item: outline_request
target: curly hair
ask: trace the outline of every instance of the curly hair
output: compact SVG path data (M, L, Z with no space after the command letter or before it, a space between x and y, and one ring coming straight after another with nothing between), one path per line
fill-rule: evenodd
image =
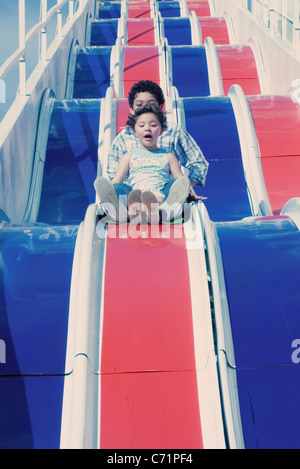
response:
M150 113L154 114L157 118L162 128L162 130L166 130L167 126L167 121L166 117L164 113L159 106L149 105L145 105L145 106L136 110L134 114L130 114L128 115L127 126L128 126L133 130L134 130L136 122L139 116L140 116L144 114Z
M137 94L143 92L148 92L153 95L157 102L159 106L163 106L165 102L165 100L163 92L159 85L149 80L142 80L134 84L129 93L128 99L129 101L129 106L132 108Z

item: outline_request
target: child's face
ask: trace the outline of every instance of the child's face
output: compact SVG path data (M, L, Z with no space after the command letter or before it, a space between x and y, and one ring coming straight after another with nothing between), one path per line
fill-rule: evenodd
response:
M145 106L146 105L154 105L158 106L158 104L155 98L151 93L147 92L141 92L136 95L133 103L133 107L130 108L130 112L133 114L138 109Z
M162 128L160 123L156 115L152 113L146 113L139 116L136 121L135 128L135 133L141 144L145 149L152 151L157 149L157 141L159 137L162 133Z

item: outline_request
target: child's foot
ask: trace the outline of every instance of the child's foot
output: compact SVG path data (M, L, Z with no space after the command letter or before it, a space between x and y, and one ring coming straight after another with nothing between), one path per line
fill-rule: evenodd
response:
M150 191L146 191L142 193L141 198L142 203L146 206L149 222L149 223L154 224L159 224L159 203L154 193Z
M191 185L190 181L187 177L183 176L176 179L171 187L169 194L167 198L163 203L161 207L163 214L163 221L166 222L170 221L179 217L182 211L182 206L188 196L190 189L190 185Z
M128 212L130 220L131 220L137 216L141 213L141 190L137 189L138 190L133 190L129 193L128 198Z
M113 185L109 180L103 177L99 177L94 181L94 186L99 197L104 206L107 213L112 219L120 223L127 223L127 211L126 207L120 204L117 194Z

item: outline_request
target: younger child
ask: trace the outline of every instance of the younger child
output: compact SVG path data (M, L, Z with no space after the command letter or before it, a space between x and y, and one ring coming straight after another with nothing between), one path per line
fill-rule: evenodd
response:
M174 218L179 212L190 191L190 180L183 175L177 157L171 153L167 153L157 147L157 140L164 130L166 125L166 118L159 106L147 105L137 110L134 114L129 115L127 125L133 130L139 141L139 147L124 155L121 159L115 176L111 181L102 177L95 181L96 190L107 211L111 216L111 204L114 208L116 219L120 222L125 221L124 212L119 205L119 200L115 191L113 184L121 183L126 180L131 188L128 198L128 212L131 220L142 212L153 223L158 223L159 217L159 208L164 209L164 221L169 221L171 217L171 212ZM165 201L165 192L167 188L169 195Z

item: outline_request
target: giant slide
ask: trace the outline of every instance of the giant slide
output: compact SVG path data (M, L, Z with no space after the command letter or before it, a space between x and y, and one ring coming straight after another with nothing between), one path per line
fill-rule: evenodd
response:
M300 163L300 108L289 96L269 96L259 45L252 41L245 45L235 44L234 27L228 15L216 18L213 1L131 1L95 3L95 16L86 18L86 44L80 44L75 37L70 50L65 99L59 100L50 88L44 91L40 110L31 188L22 224L12 225L4 215L0 228L0 294L1 338L6 346L6 359L0 369L0 448L123 448L127 449L290 448L299 448L298 405L300 370L293 347L300 327L299 305L300 257L300 195L297 173ZM210 164L206 186L195 190L209 198L204 203L191 204L189 220L161 226L101 224L101 203L96 198L93 182L97 175L105 175L109 147L116 133L126 125L128 91L139 79L150 79L161 85L166 97L167 120L179 123L193 136Z

